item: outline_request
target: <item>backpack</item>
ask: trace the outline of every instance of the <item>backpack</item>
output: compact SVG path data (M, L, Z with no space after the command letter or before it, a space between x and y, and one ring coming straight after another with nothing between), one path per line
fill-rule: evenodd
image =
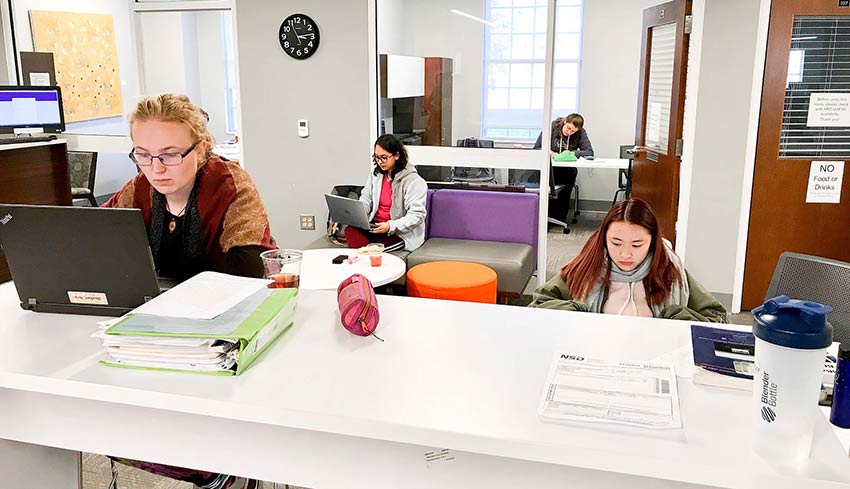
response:
M330 241L338 245L347 246L347 241L345 237L345 232L346 225L334 221L328 213L327 224L327 236ZM338 185L333 187L330 195L336 195L354 199L358 199L364 187L361 185Z

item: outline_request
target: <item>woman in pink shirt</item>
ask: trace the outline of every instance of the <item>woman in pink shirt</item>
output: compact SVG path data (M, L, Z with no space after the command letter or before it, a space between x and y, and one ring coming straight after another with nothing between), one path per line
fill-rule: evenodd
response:
M371 226L369 230L359 229L349 225L345 230L345 234L349 248L358 248L369 243L384 243L386 252L401 249L412 251L421 246L424 241L425 204L427 191L427 184L418 174L414 166L408 164L408 156L403 144L394 136L388 134L379 137L375 143L372 159L375 164L361 194L360 199L366 206Z

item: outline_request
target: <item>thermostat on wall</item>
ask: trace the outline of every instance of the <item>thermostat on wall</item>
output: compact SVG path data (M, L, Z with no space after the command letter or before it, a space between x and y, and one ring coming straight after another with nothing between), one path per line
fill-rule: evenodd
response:
M305 138L309 136L309 131L308 120L298 120L297 135L300 137Z

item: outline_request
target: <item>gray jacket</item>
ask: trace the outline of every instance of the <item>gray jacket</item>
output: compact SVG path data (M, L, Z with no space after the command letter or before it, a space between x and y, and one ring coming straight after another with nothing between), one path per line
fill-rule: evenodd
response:
M404 242L406 250L412 251L423 245L425 238L425 226L427 185L424 179L420 177L412 164L408 163L407 167L396 174L392 182L392 202L390 211L389 234L395 234ZM370 223L374 218L378 209L381 192L383 174L371 171L359 199L366 204Z
M559 153L568 149L575 152L576 157L593 156L594 152L592 145L585 129L580 129L575 133L568 136L563 136L563 134L558 128L554 121L551 126L550 135L551 135L550 150L556 153ZM542 146L543 133L540 133L532 149L540 149Z

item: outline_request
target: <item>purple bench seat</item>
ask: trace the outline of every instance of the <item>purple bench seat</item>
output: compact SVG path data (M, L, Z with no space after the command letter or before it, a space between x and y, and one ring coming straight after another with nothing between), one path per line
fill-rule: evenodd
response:
M461 190L429 191L427 203L426 240L423 246L412 252L406 257L408 269L420 263L449 260L474 262L485 265L496 271L498 278L498 289L501 295L518 295L522 293L535 268L537 254L538 194Z

